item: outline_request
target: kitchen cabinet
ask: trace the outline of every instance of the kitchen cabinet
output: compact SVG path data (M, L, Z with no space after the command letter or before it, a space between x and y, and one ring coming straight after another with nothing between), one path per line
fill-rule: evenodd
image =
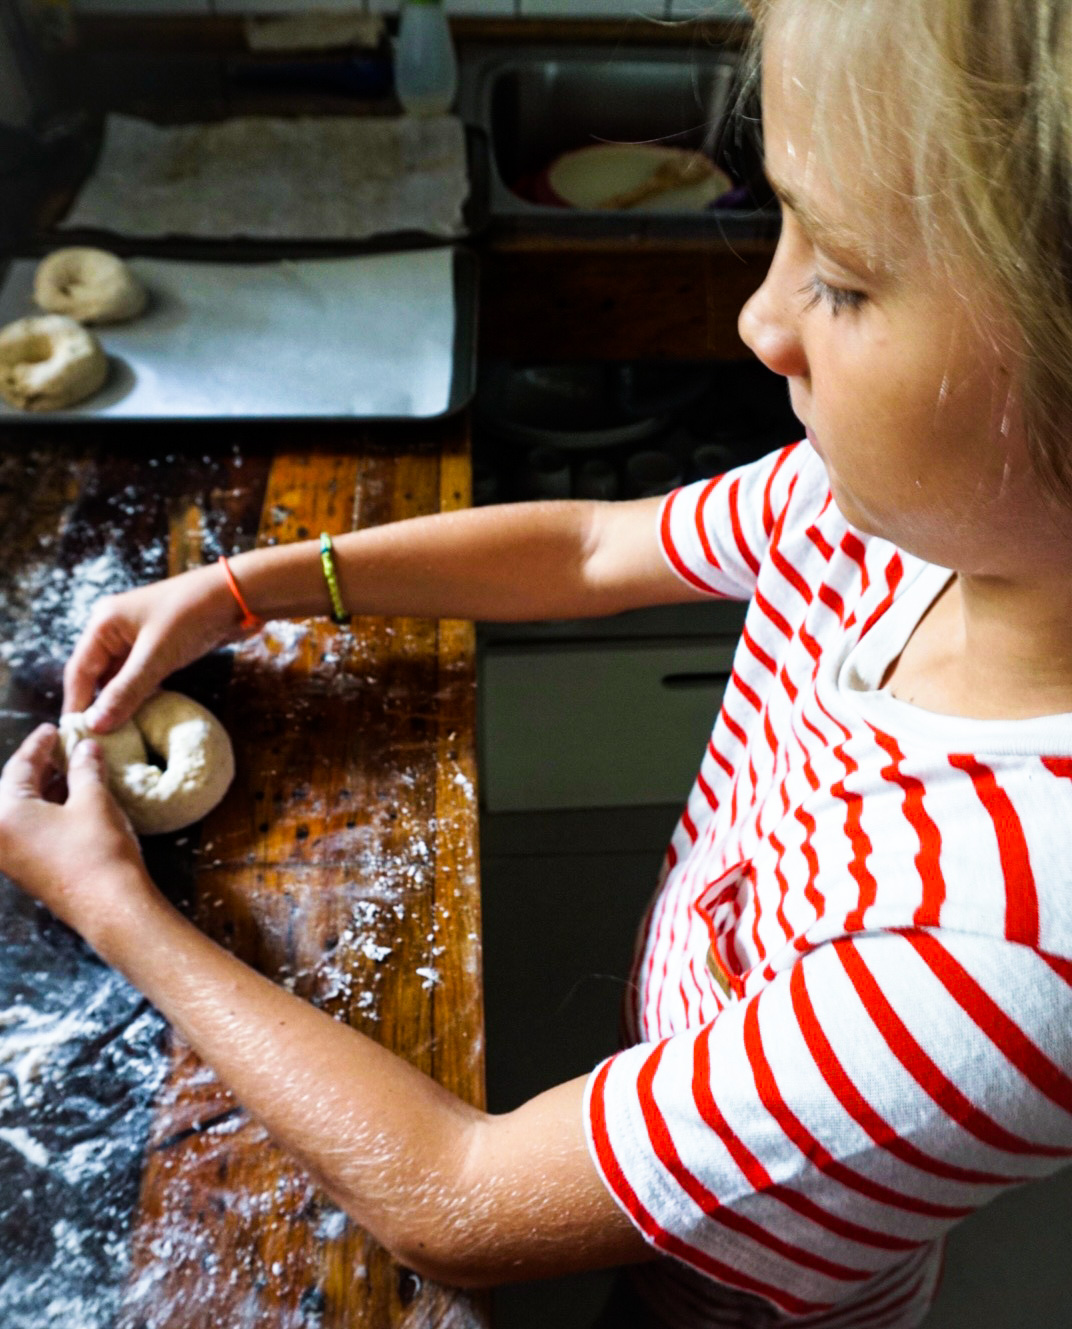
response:
M491 813L670 803L683 806L730 671L735 637L716 642L660 638L549 643L487 642L482 655L480 774L483 806Z

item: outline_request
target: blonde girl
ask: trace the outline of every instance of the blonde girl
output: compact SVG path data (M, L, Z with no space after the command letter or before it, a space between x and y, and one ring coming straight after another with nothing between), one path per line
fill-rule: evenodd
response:
M614 1264L633 1268L610 1321L686 1325L918 1326L934 1296L944 1233L1003 1189L1060 1168L1072 1152L1072 502L1072 272L1070 268L1072 31L1068 5L1026 0L773 0L756 6L768 175L783 206L783 230L768 278L740 315L743 339L786 383L807 439L745 469L654 501L525 505L419 520L339 540L342 597L352 612L509 618L584 616L723 594L751 601L733 676L641 934L626 1015L632 1042L592 1072L497 1117L467 1107L380 1047L252 973L181 918L149 882L135 840L105 789L94 743L77 749L64 806L42 800L56 732L43 726L12 757L0 782L0 865L134 981L338 1202L404 1262L433 1277L471 1286ZM238 632L239 610L218 567L103 601L67 666L65 703L110 730L173 669ZM246 600L261 616L328 612L315 544L242 554L232 562Z

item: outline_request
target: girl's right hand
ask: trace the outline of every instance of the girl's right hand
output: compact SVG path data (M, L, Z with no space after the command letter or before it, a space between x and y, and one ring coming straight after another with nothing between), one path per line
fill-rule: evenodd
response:
M108 733L129 718L168 675L211 650L244 634L239 626L240 614L221 568L214 564L186 572L170 579L103 598L95 603L90 618L64 669L64 712L89 711L89 726L97 733Z

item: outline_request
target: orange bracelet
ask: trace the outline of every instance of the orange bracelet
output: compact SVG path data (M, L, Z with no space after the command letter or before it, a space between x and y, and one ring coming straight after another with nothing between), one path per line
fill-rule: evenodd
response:
M226 577L230 590L243 615L238 626L245 631L253 631L260 630L264 625L264 620L252 612L242 594L226 557L221 555L218 560Z

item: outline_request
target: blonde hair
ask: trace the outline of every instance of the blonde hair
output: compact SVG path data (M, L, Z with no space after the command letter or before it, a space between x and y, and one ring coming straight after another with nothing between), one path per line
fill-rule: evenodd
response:
M794 75L801 68L815 107L811 144L827 166L846 174L831 145L831 108L852 116L861 150L852 170L866 169L881 193L894 188L909 206L930 255L961 274L973 273L1018 329L1018 368L1029 445L1036 472L1053 493L1072 505L1072 6L1065 0L744 0L757 22L748 65L754 82L764 39L773 27L805 58L794 61Z

